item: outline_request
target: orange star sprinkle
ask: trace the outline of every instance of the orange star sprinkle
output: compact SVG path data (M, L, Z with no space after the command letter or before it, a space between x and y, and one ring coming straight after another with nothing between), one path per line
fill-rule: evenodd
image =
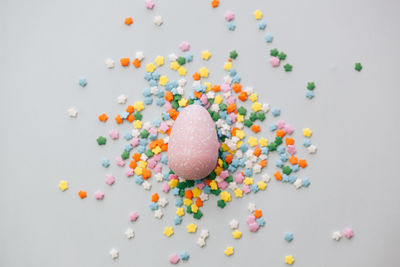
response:
M133 21L132 17L129 17L125 19L124 23L127 25L131 25L133 22Z
M274 175L275 179L278 180L282 180L282 175L278 170Z
M298 165L302 168L304 168L308 166L307 161L304 159L300 159L298 163Z
M298 160L296 156L292 155L289 159L289 162L292 164L290 165L294 165L298 163Z
M108 116L104 113L100 115L98 116L100 117L98 117L100 121L105 122L108 120Z
M214 0L211 2L211 6L214 8L218 7L219 5L219 0Z
M82 199L86 198L87 196L87 195L86 191L82 191L82 190L78 192L79 197Z
M127 67L128 65L129 67L130 59L128 58L121 58L120 60L121 66Z

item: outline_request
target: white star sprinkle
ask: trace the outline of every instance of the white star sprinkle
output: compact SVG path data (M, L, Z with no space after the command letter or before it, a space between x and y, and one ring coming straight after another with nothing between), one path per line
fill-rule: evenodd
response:
M109 252L110 256L111 254L112 259L117 259L119 257L119 253L118 250L117 250L114 248L112 248Z
M239 223L236 219L232 219L229 223L231 229L237 229L239 225Z
M310 154L312 154L316 153L317 149L318 148L314 145L310 145L307 149Z
M179 81L178 79L178 85L181 87L185 87L186 83L187 85L187 80L183 78L182 77ZM176 60L175 58L174 62Z
M158 209L154 212L154 216L158 219L161 219L163 217L163 213L162 210Z
M197 245L201 246L199 247L204 247L206 244L205 240L202 238L198 238L196 244L197 242Z
M153 20L154 24L158 26L161 26L163 24L163 20L161 16L155 16Z
M209 237L209 231L207 229L203 229L200 234L200 238L205 240L205 239Z
M264 113L267 113L270 109L270 108L269 104L265 103L261 106L263 107L261 108Z
M76 118L78 113L77 109L74 107L70 107L72 108L69 108L67 112L69 117Z
M129 239L133 238L135 234L134 235L134 231L130 228L126 230L125 233L126 237Z
M113 60L109 58L105 60L106 67L110 69L114 68L115 67L115 63L114 60Z
M294 183L295 187L298 189L302 187L302 179L301 178L297 178L295 182Z
M209 197L209 195L205 193L201 193L200 198L202 201L207 201Z
M177 58L178 58L176 54L172 53L169 55L168 56L169 61L173 62L177 60ZM178 83L180 86L179 82L178 80Z
M342 237L341 233L339 232L341 231L336 231L332 233L332 239L336 241L339 241Z
M162 182L163 181L163 177L162 173L157 173L156 175L155 173L155 178L157 182Z
M152 186L152 184L150 182L146 181L145 180L142 184L143 188L146 190L150 190Z
M135 58L136 58L140 61L142 61L144 59L144 55L142 51L138 51L137 53L136 51Z
M268 174L264 174L263 176L262 174L262 179L261 180L267 183L270 182L271 178Z
M123 95L118 96L117 100L119 104L126 104L127 100L127 97L126 96L122 94Z
M250 212L254 212L256 208L256 205L253 203L249 203L248 205L248 209Z
M161 207L165 207L168 203L168 200L164 197L163 197L159 199L158 203Z

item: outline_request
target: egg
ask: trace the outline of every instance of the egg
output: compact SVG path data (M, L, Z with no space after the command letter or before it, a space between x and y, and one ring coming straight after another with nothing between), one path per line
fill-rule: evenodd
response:
M199 105L194 104L188 106L181 111L177 117L172 127L169 139L168 148L168 166L175 174L184 179L195 180L206 177L216 166L218 158L218 151L220 146L217 135L215 124L207 110Z

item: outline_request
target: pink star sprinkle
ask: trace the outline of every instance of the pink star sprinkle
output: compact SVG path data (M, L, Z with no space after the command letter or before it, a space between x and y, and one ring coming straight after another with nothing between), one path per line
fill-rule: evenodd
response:
M256 219L254 215L249 215L246 220L247 224L250 225L251 225L251 224L256 222Z
M97 200L102 200L104 197L104 193L101 191L99 190L95 192L94 195Z
M168 183L163 183L162 186L162 191L166 193L168 193L170 189L170 187Z
M114 175L108 174L107 173L105 181L106 183L107 184L111 186L115 181L115 178L112 176Z
M271 57L270 59L270 63L273 67L277 67L280 66L280 61L278 57Z
M169 262L173 264L177 264L179 262L180 258L177 254L173 254L169 255Z
M224 16L224 17L226 21L230 21L234 20L235 16L235 14L231 11L227 11Z
M129 217L130 221L134 222L139 218L139 214L135 211L134 211L130 213Z
M288 145L287 148L287 150L290 155L294 155L296 153L296 149L294 145Z
M153 1L151 0L146 0L145 3L146 8L152 10L153 9L155 5Z
M119 134L118 131L117 131L113 129L111 131L110 129L109 136L114 140L115 140L119 138Z
M121 167L125 166L125 162L121 157L117 157L119 158L116 158L116 164Z
M250 224L249 225L249 229L251 232L255 232L259 229L259 225L255 222Z
M134 175L134 170L130 168L129 168L125 171L125 175L128 177L130 177Z
M283 129L286 133L286 134L290 135L294 132L294 128L290 125L288 124L287 123Z
M179 45L179 49L180 48L182 52L188 51L190 48L190 44L188 42L184 41Z
M353 229L349 228L346 228L343 233L344 235L347 239L351 239L354 235L354 233Z
M285 125L285 122L282 120L278 120L276 123L277 128L279 129L283 129Z

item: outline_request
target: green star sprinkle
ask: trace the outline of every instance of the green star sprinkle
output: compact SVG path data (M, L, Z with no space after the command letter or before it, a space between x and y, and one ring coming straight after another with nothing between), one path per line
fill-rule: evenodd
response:
M177 61L179 65L184 65L186 63L186 59L184 57L180 56L181 57L178 57L176 61Z
M238 55L237 51L235 50L234 50L230 52L230 58L232 59L236 59Z
M106 143L106 138L102 136L99 136L96 140L99 146L100 145L105 145Z
M270 55L272 56L276 56L274 57L278 56L279 52L275 47L274 49L271 49L270 51Z
M284 70L287 72L291 72L293 67L292 66L292 65L288 63L284 65Z
M280 53L276 56L281 60L285 60L287 55L283 52L278 52Z
M307 87L308 90L312 91L315 87L315 83L313 82L308 82Z
M360 62L356 62L358 63L355 63L355 70L359 72L362 70L362 66Z
M218 200L217 202L217 206L221 208L224 208L226 205L225 201L221 199L222 200Z

